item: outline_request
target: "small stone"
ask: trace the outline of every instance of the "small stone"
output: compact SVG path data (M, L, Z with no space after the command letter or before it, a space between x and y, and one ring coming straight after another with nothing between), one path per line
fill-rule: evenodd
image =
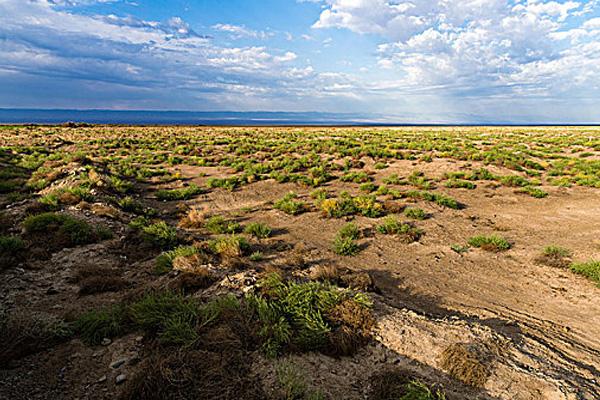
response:
M110 366L112 369L116 369L122 366L127 360L126 358L122 358L120 359L119 359L110 364Z
M104 338L101 343L101 345L106 346L110 345L113 342L108 338Z
M51 287L47 289L46 294L49 295L54 295L59 293L59 292L56 288L52 287Z
M107 376L105 375L104 375L98 379L97 383L102 383L106 381L107 380Z
M116 377L116 384L120 384L124 382L127 378L128 377L124 374L121 374Z

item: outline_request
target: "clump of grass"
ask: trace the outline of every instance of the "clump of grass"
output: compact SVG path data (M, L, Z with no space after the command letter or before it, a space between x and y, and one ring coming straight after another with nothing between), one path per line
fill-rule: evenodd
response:
M540 198L544 198L548 196L547 192L539 188L531 186L526 186L518 190L518 193L522 193L530 195L532 197L540 199Z
M421 199L431 202L435 203L443 207L454 209L460 209L461 205L458 201L453 198L443 194L433 192L425 191L420 191L412 190L405 193L405 196L410 198Z
M299 214L305 211L305 203L301 201L295 200L299 196L295 193L291 192L287 194L282 198L278 200L274 203L274 207L286 213L286 214L295 215Z
M17 236L7 235L0 235L0 254L4 256L14 257L18 256L21 251L25 249L25 244L21 238Z
M243 182L242 178L235 176L227 178L212 178L208 179L207 184L208 188L222 188L231 191L235 190L237 187L241 186Z
M343 328L353 328L346 322L331 315L334 309L344 301L356 302L360 309L370 307L370 302L362 295L340 290L330 285L316 282L299 283L292 281L284 281L279 274L271 274L259 282L259 292L247 297L248 304L255 313L261 326L259 333L263 343L262 348L267 355L273 357L278 355L286 350L317 351L330 351L337 348L335 344L336 334ZM364 342L358 339L368 337L373 323L372 316L368 313L360 315L364 320L353 324L355 329L350 331L353 335L355 346L345 354L351 354ZM364 330L355 326L360 325Z
M140 202L130 196L126 196L118 201L118 206L124 211L133 213L139 215L143 215L147 213L147 208Z
M384 178L382 182L387 185L399 185L404 183L404 181L396 174L391 174L391 175L385 178Z
M90 345L97 345L105 338L112 338L117 337L127 332L129 323L126 308L122 305L117 305L101 310L93 310L86 313L81 316L75 321L74 326L76 331L80 336L84 342Z
M209 242L209 246L214 252L222 257L228 258L241 257L250 249L250 245L244 237L237 235L233 234L218 238Z
M392 216L389 216L384 219L383 223L376 227L378 232L383 234L398 235L404 238L406 242L413 242L419 240L423 233L423 231L415 227L409 223L403 222Z
M357 214L357 213L367 217L376 218L384 214L384 209L382 204L376 200L376 196L372 195L369 195L353 197L347 192L342 192L339 198L333 199L327 199L321 202L320 208L327 217L332 218L340 218L351 215Z
M449 346L442 352L440 366L450 375L468 385L475 387L483 387L487 380L489 372L482 360L482 356L474 346L460 343Z
M392 399L407 400L447 400L444 391L438 387L432 387L400 370L389 368L383 371L374 373L370 378L370 392L368 398L374 400L388 400Z
M210 232L214 234L233 234L238 232L242 229L238 222L232 221L228 221L223 217L218 215L208 218L204 223L204 228Z
M509 241L502 237L497 235L483 236L485 235L479 235L473 237L469 239L468 244L473 247L480 248L487 251L497 252L509 250L513 246Z
M359 238L360 236L360 228L354 223L349 223L345 225L339 230L338 235L345 238L350 238L355 240Z
M169 190L160 190L156 192L156 196L159 200L164 201L184 200L188 200L197 195L203 193L203 189L198 186L194 184L190 184L190 185L186 187Z
M23 221L23 226L27 234L53 234L57 240L66 246L74 246L92 243L101 240L112 238L112 232L101 226L93 227L85 221L76 218L66 214L48 212L28 217Z
M537 257L535 261L541 264L546 265L553 267L560 268L568 268L571 264L571 260L572 252L568 249L555 245L545 246L541 255Z
M472 182L467 180L455 179L451 179L446 181L444 185L448 188L463 188L467 189L472 190L476 188L476 184Z
M423 220L427 218L427 214L423 209L419 208L408 207L404 209L403 213L405 217L414 219L419 220Z
M0 310L0 342L3 344L0 347L0 364L7 368L10 362L45 349L69 339L72 335L72 330L68 323L57 317L50 314L44 313L29 312L25 313L19 311L15 311L10 314Z
M363 171L358 171L360 172L348 172L339 179L343 182L347 182L360 183L370 182L372 179L367 173Z
M469 251L469 246L465 246L458 244L454 244L450 246L451 250L459 254L465 253Z
M575 263L570 266L570 270L575 273L583 276L593 281L600 287L600 261L593 260L587 262L579 263Z
M284 361L279 364L276 369L276 377L281 391L280 398L286 400L324 400L325 398L321 392L310 389L306 383L306 379L299 368L290 362Z
M525 178L518 175L508 175L506 176L502 176L500 177L500 181L503 185L513 187L523 187L530 186L531 182Z
M154 246L164 249L172 248L178 243L177 230L163 221L161 221L142 227L141 230L142 238L148 243L152 244Z
M155 266L154 273L160 275L165 274L169 272L173 269L173 261L179 257L189 257L197 254L201 251L198 247L194 246L180 246L172 250L162 253L155 259Z
M259 239L264 239L269 237L272 233L272 229L267 225L263 223L255 222L247 225L244 230L244 233L251 235Z
M371 182L368 182L360 185L360 190L364 192L371 193L377 190L378 186L375 184Z

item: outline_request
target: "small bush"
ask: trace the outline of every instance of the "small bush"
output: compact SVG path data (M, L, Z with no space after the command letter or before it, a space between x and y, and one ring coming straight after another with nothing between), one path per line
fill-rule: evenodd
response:
M164 201L184 200L188 200L197 195L203 193L203 189L193 183L187 187L169 190L161 190L157 191L156 195L159 200Z
M224 217L220 216L214 216L207 219L204 224L204 228L211 233L216 234L231 234L239 232L241 230L241 226L237 222L233 221L227 221Z
M157 247L165 249L174 247L178 243L177 230L173 227L169 226L166 222L161 221L141 228L142 237L145 241Z
M159 275L165 274L169 272L173 269L173 263L176 258L181 257L187 257L192 256L199 253L200 249L195 246L180 246L170 251L164 252L157 257L155 261L155 268L154 272Z
M440 367L449 373L448 374L468 385L475 387L483 387L487 380L489 372L487 368L481 360L482 356L475 346L460 343L448 346L442 353Z
M344 238L350 238L355 240L359 238L360 236L360 230L358 226L356 224L352 223L348 223L339 230L338 235Z
M276 369L276 376L281 392L280 396L282 400L324 400L325 398L319 391L315 391L309 388L306 382L306 379L301 370L290 362L281 362Z
M473 247L480 248L484 250L489 251L497 252L509 250L512 246L512 244L504 238L496 235L487 236L479 235L480 236L475 236L469 239L468 244Z
M246 300L258 319L260 326L259 334L263 342L262 348L267 355L273 357L278 355L287 349L307 351L333 351L336 347L332 345L336 337L336 333L345 327L353 329L344 322L329 316L335 307L344 301L353 301L358 303L359 308L369 307L369 303L364 295L353 295L348 291L342 291L330 285L316 282L298 283L291 281L284 282L279 274L271 274L259 282L259 291L255 294L248 296ZM356 338L360 337L365 338L370 334L357 328L352 331ZM356 346L347 354L354 352L363 342L355 339ZM367 313L365 317L372 321L371 313ZM370 327L369 323L365 322L358 325Z
M451 179L445 182L445 186L448 188L463 188L467 189L472 190L476 188L476 184L470 181L458 179Z
M24 250L25 246L24 242L20 237L16 236L0 235L0 254L3 256L7 256L14 257L18 256L21 251Z
M290 192L281 199L275 202L274 207L288 214L292 215L296 215L301 213L305 211L305 202L294 200L298 197L296 193Z
M531 197L538 198L544 198L548 196L547 192L539 188L531 186L527 186L517 191L519 192L517 193L522 193L530 195Z
M582 263L575 263L570 266L570 270L591 280L594 282L600 287L600 261L593 261L586 262Z
M127 311L125 307L121 305L117 305L103 310L95 310L85 313L76 320L74 325L76 331L81 337L84 342L90 345L97 345L105 338L114 338L126 333L129 328L129 323L127 315Z
M335 238L334 237L333 247L332 249L336 254L344 256L353 256L357 254L360 250L359 245L350 237L344 237L337 234Z
M427 218L427 215L425 211L420 208L416 208L408 207L404 209L403 213L405 217L414 219L419 220L423 220Z
M112 237L112 233L103 227L92 227L89 223L66 214L54 213L44 213L28 217L22 224L27 234L55 234L57 240L66 246L73 246L93 243L97 241L107 239Z
M267 225L263 223L254 222L247 225L244 230L244 233L249 234L259 239L267 238L271 235L272 229Z
M229 235L210 241L209 244L210 248L216 253L225 258L241 257L250 249L250 245L244 237L236 235Z
M415 227L409 223L402 222L394 217L390 216L385 218L385 219L381 225L377 226L377 232L384 234L398 235L404 237L407 242L413 242L419 240L423 233L422 230Z
M419 380L414 378L402 371L393 369L388 369L381 372L377 372L370 377L370 392L368 398L374 400L389 400L393 399L404 400L447 400L443 390L437 387L430 387Z
M339 198L335 199L326 199L322 201L320 207L323 212L327 217L332 218L342 218L342 217L355 214L357 212L357 208L350 194L346 192L342 192Z
M346 182L361 183L369 182L373 179L365 172L362 171L358 172L350 172L342 176L340 179L342 182Z

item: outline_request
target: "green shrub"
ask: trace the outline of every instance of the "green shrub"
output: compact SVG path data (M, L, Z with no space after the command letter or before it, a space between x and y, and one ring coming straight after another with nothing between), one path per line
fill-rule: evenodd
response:
M17 236L0 235L0 255L6 255L12 257L19 255L20 252L25 249L25 244L21 238Z
M370 193L376 191L378 187L377 186L377 185L371 182L368 182L360 185L360 190L364 192Z
M600 287L600 261L596 261L592 260L592 261L581 263L575 263L570 266L570 270L578 274L586 277L590 279L594 282Z
M242 178L235 176L227 178L212 178L208 179L207 184L208 188L222 188L231 191L235 190L237 187L241 186L243 182Z
M165 201L184 200L188 200L197 195L203 193L203 189L193 183L188 186L183 188L174 189L170 190L161 190L157 191L156 195L159 200Z
M383 205L377 201L376 196L370 195L363 196L358 196L353 198L353 202L357 210L361 215L372 218L376 218L382 216L384 213Z
M487 251L492 251L496 252L508 250L512 247L512 244L504 238L496 235L487 236L479 235L473 237L469 239L468 244L473 247L481 248Z
M162 253L155 259L155 268L154 272L159 275L165 274L171 271L173 267L173 261L178 257L188 257L197 254L199 254L201 250L197 247L193 246L180 246L172 250Z
M306 383L306 379L301 370L290 362L281 362L276 369L276 374L277 380L282 392L282 400L324 400L325 398L321 392L310 389Z
M333 250L336 254L344 256L353 256L357 254L360 250L359 245L350 237L344 237L337 235L334 239L332 251Z
M141 228L142 237L145 241L157 247L165 249L170 248L176 245L178 241L177 230L169 225L165 221L160 221L143 227Z
M470 181L458 179L450 179L445 182L445 186L448 188L464 188L472 190L476 188L476 184Z
M228 221L223 217L218 215L209 218L205 221L204 225L205 229L214 234L231 234L239 232L241 230L241 226L237 222L233 221Z
M393 174L383 179L382 182L387 185L399 185L404 183L404 181L400 178L399 178L397 174Z
M334 331L338 329L340 321L334 322L331 316L335 307L345 301L350 301L360 310L370 306L370 302L362 295L353 295L348 291L343 291L331 285L317 282L297 283L292 281L284 282L279 274L272 274L258 282L260 290L255 294L249 295L246 299L250 307L255 313L260 324L259 334L263 342L262 349L269 357L275 357L288 348L306 351L320 351L327 350L335 339ZM368 336L370 332L359 332ZM370 319L370 312L365 316ZM357 333L361 328L355 327Z
M127 315L127 311L125 307L121 305L117 305L106 309L90 311L84 314L77 319L74 324L76 332L81 336L83 341L90 345L97 345L105 338L112 338L117 337L127 332L129 323Z
M569 257L573 254L570 250L563 247L554 245L552 245L544 247L543 251L543 255L550 257L559 257L563 258L565 257Z
M377 226L377 231L382 234L386 234L401 235L405 237L409 242L413 242L418 240L422 236L423 232L409 223L402 222L392 216L390 216L385 218L385 219L381 225Z
M162 342L174 344L181 344L193 342L197 338L197 334L194 329L198 321L200 314L200 307L196 300L192 298L187 298L180 294L168 291L163 292L151 293L146 295L141 299L130 306L130 316L133 323L146 331L156 334Z
M347 182L362 183L369 182L373 179L365 172L362 171L358 172L350 172L342 176L340 179L343 182Z
M355 214L357 212L357 208L353 199L351 195L346 192L342 192L339 198L335 199L326 199L321 202L320 207L326 216L330 218L342 218L342 217Z
M250 249L250 245L244 237L233 234L231 235L227 235L211 241L209 243L210 248L216 253L222 256L237 257L244 255Z
M360 236L360 230L359 228L356 224L352 223L348 223L339 230L338 235L341 237L346 238L350 238L355 240L359 238Z
M544 198L548 196L547 192L539 188L531 186L527 186L517 191L520 193L524 193L530 195L531 197L538 198Z
M259 239L267 238L271 235L272 229L267 225L263 223L254 222L247 225L244 230L244 233L249 234Z
M404 216L408 218L410 218L418 220L423 220L427 218L427 213L423 210L420 208L415 208L407 207L403 212Z
M514 187L521 187L530 186L531 182L525 178L522 177L517 175L509 175L505 176L501 176L500 178L500 182L504 185Z
M296 193L290 192L281 199L275 202L274 207L288 214L292 215L296 215L302 213L305 209L305 202L294 200L298 197Z
M40 234L45 233L56 234L60 239L65 241L67 246L87 244L102 240L112 238L112 232L101 226L93 227L85 221L78 219L67 214L54 213L50 212L31 216L24 220L23 226L26 232L30 234Z

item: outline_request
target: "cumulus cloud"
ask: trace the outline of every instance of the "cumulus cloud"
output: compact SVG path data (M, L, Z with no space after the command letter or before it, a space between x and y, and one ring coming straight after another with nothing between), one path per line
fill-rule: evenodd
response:
M293 91L294 86L290 81L309 78L310 73L299 73L299 66L291 65L298 57L292 51L272 50L264 46L230 47L217 45L209 36L196 33L183 19L175 16L162 22L141 20L129 16L76 14L57 6L57 2L44 1L0 0L0 71L0 86L7 79L20 78L23 82L45 78L47 87L53 87L57 81L67 82L70 87L79 82L79 88L93 89L92 83L115 86L115 94L125 91L129 99L136 90L139 96L131 106L139 108L147 98L163 96L163 103L170 96L187 99L188 107L200 104L220 104L227 109L243 107L260 97L271 98ZM4 104L12 105L6 91L0 99ZM58 106L60 98L46 99ZM231 28L223 25L217 29L227 30ZM47 94L58 96L56 91Z
M383 69L396 71L396 78L391 86L401 88L406 92L430 90L450 96L479 94L483 95L516 94L520 95L555 96L568 92L572 94L590 93L600 85L600 54L594 51L598 46L596 29L600 28L597 18L587 20L577 28L567 29L569 19L591 12L594 8L581 2L530 0L511 2L500 0L473 0L457 2L444 0L425 2L404 2L384 0L326 0L324 9L313 26L318 29L335 28L350 30L360 34L374 34L383 38L385 42L378 46L378 65Z

